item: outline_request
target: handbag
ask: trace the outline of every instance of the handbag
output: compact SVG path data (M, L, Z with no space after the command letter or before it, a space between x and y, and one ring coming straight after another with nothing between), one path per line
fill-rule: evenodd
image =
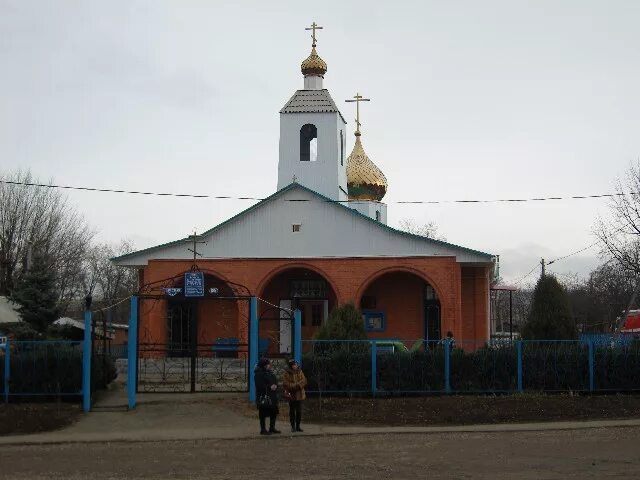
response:
M265 389L265 393L259 396L257 403L259 407L271 407L272 405L272 400L268 393Z
M290 401L293 400L293 396L291 392L287 390L284 390L283 393L283 397L286 401Z

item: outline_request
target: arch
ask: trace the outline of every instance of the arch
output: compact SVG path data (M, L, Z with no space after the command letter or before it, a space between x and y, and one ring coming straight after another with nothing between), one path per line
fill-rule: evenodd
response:
M439 299L440 298L444 298L439 285L425 273L419 270L410 267L400 266L395 266L391 267L386 267L375 272L367 277L361 285L356 293L355 302L356 306L360 304L362 296L369 286L380 277L388 273L400 272L411 273L419 277L431 286L435 291Z
M425 273L410 267L401 267L395 266L382 269L369 276L357 293L356 306L361 309L365 318L365 324L370 336L394 338L412 342L418 339L429 341L440 340L442 336L442 296L437 285Z
M329 313L338 303L338 294L333 281L326 273L314 265L303 262L279 265L273 269L261 280L257 289L259 300L258 314L260 322L259 329L259 337L265 340L270 355L291 355L293 342L291 324L292 317L285 312L298 308L301 312L302 339L312 338L323 323L327 320Z
M256 294L261 297L267 284L278 275L287 270L300 268L301 269L307 269L312 271L323 277L328 282L334 293L339 304L341 298L340 293L335 283L326 272L312 264L304 262L298 262L284 265L275 268L265 275L262 280L258 283L258 287L256 289Z
M317 127L312 124L304 124L300 130L300 161L317 161ZM313 148L314 144L316 148Z

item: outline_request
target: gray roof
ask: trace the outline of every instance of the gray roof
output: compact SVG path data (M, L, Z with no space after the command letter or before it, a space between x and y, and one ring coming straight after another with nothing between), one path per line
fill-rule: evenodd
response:
M280 111L280 113L330 113L337 112L346 124L345 120L326 88L321 90L297 90L284 107Z

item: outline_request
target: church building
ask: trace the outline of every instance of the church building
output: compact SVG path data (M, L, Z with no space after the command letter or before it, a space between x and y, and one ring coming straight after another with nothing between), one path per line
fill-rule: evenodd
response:
M247 305L241 298L258 296L259 335L265 342L264 350L271 354L289 354L292 348L290 310L297 308L302 312L302 340L310 340L335 307L352 301L361 312L369 338L403 340L408 344L420 340L438 341L451 332L456 339L486 341L489 337L489 292L494 266L494 255L401 231L387 225L387 205L383 202L388 186L386 177L364 151L359 112L360 102L368 100L357 94L352 101L356 103L355 146L347 157L347 122L323 83L328 64L318 55L314 22L310 55L302 62L303 88L297 90L281 109L277 190L265 199L202 234L124 255L113 260L118 265L138 268L142 295L139 310L139 341L166 346L177 355L187 344L210 345L221 339L235 338L246 344L248 336ZM189 296L188 272L201 272L204 283L199 299Z

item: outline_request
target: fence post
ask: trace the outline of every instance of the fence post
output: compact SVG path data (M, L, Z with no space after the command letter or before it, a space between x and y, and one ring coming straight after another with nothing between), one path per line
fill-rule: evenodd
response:
M592 393L594 390L594 349L593 340L590 338L588 341L588 354L589 376L589 389Z
M4 380L3 378L4 386L4 391L5 403L9 403L9 393L10 371L10 353L11 349L10 344L10 340L8 336L5 345L5 357L4 362L5 360L4 371Z
M91 338L92 314L90 310L86 310L84 314L84 328L83 351L82 359L83 363L82 389L83 407L83 412L89 412L91 405Z
M138 297L134 295L130 301L130 315L128 331L127 348L127 384L128 406L130 410L135 409L136 405L137 375L137 354L138 314Z
M251 297L249 303L249 316L250 320L249 329L249 401L256 402L255 380L253 371L258 361L258 349L259 335L258 328L257 305L257 297Z
M371 340L371 387L372 395L375 396L377 389L377 344L375 340Z
M523 381L522 348L522 340L518 340L516 343L517 353L517 389L519 393L523 393Z
M302 368L302 329L301 318L302 320L301 311L297 308L294 312L294 329L293 327L294 335L294 359Z
M446 394L451 392L450 377L450 339L447 338L444 343L444 385Z

